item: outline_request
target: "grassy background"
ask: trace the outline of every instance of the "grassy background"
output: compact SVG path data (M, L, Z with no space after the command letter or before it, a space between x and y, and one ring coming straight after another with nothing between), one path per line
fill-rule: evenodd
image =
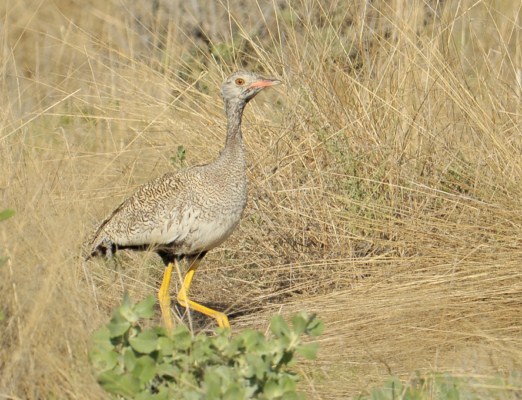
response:
M0 208L14 208L16 216L0 224L0 254L10 258L0 270L0 398L16 399L106 399L91 374L87 358L88 335L107 320L127 289L136 301L157 290L162 274L161 262L151 253L122 253L115 266L100 260L81 262L84 243L98 222L137 186L181 164L171 160L180 144L186 149L185 166L213 160L223 145L225 124L218 88L226 74L241 67L285 80L285 85L262 93L247 109L243 128L249 154L250 199L242 223L231 239L209 254L194 279L192 296L229 312L234 331L248 327L266 329L270 314L305 310L317 312L326 325L318 361L300 366L305 378L300 386L312 399L342 399L367 392L393 375L405 378L435 370L464 378L473 394L492 386L496 398L515 398L521 392L522 328L522 185L522 89L521 4L509 0L413 1L304 1L212 2L91 0L88 6L77 0L21 0L0 5ZM203 319L198 325L213 327L213 321Z

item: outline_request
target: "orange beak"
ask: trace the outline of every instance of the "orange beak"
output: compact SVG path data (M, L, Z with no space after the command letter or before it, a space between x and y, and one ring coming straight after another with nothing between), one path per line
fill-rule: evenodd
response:
M282 83L281 81L274 79L267 79L263 78L253 83L248 87L251 88L263 88L265 87L277 85Z

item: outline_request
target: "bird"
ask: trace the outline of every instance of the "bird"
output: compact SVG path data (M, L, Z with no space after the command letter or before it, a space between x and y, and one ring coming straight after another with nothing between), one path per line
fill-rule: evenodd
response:
M163 277L158 293L158 297L163 324L169 332L174 328L171 312L170 282L173 268L178 268L183 260L188 266L176 299L180 305L215 319L219 327L230 328L228 317L223 313L210 308L189 299L189 289L198 266L207 253L224 242L238 226L247 202L246 153L241 128L243 112L248 102L264 89L282 83L279 79L264 77L253 72L238 71L227 77L220 88L227 120L226 138L224 147L218 156L210 163L167 173L144 184L118 206L98 227L92 237L87 258L98 256L112 257L116 251L126 249L155 251L161 258L165 266Z

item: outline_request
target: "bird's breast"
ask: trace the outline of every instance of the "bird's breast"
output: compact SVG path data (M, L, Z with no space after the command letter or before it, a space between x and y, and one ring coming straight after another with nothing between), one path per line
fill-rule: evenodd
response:
M229 210L217 209L213 212L204 214L196 210L187 210L184 217L181 222L179 227L182 233L181 248L181 252L185 254L193 254L198 252L207 251L219 245L227 239L232 233L239 223L244 206Z

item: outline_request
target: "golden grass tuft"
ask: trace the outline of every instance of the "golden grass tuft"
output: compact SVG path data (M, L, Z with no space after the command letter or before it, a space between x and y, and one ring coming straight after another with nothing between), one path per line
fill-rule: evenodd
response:
M210 253L195 277L192 296L228 310L234 331L249 327L266 330L270 315L305 310L317 313L326 324L318 360L300 367L305 376L301 387L313 399L343 399L367 392L393 375L406 378L417 372L441 371L469 377L504 376L521 369L522 315L521 169L522 59L519 4L507 1L414 1L407 7L401 1L351 2L299 1L258 2L247 6L237 0L205 6L197 3L167 2L91 1L89 7L74 1L45 2L26 0L7 5L0 12L0 168L0 208L14 208L16 216L0 224L0 255L10 256L0 273L0 397L11 399L71 398L78 399L107 398L90 373L87 357L89 335L107 320L127 289L135 300L157 291L162 272L160 261L148 253L122 253L115 265L101 260L82 262L83 244L98 221L142 183L176 167L170 159L183 144L189 166L214 159L223 144L225 124L218 88L224 76L240 67L283 78L285 86L261 94L246 112L244 132L249 153L250 199L241 227L223 246ZM521 381L510 393L521 393Z

